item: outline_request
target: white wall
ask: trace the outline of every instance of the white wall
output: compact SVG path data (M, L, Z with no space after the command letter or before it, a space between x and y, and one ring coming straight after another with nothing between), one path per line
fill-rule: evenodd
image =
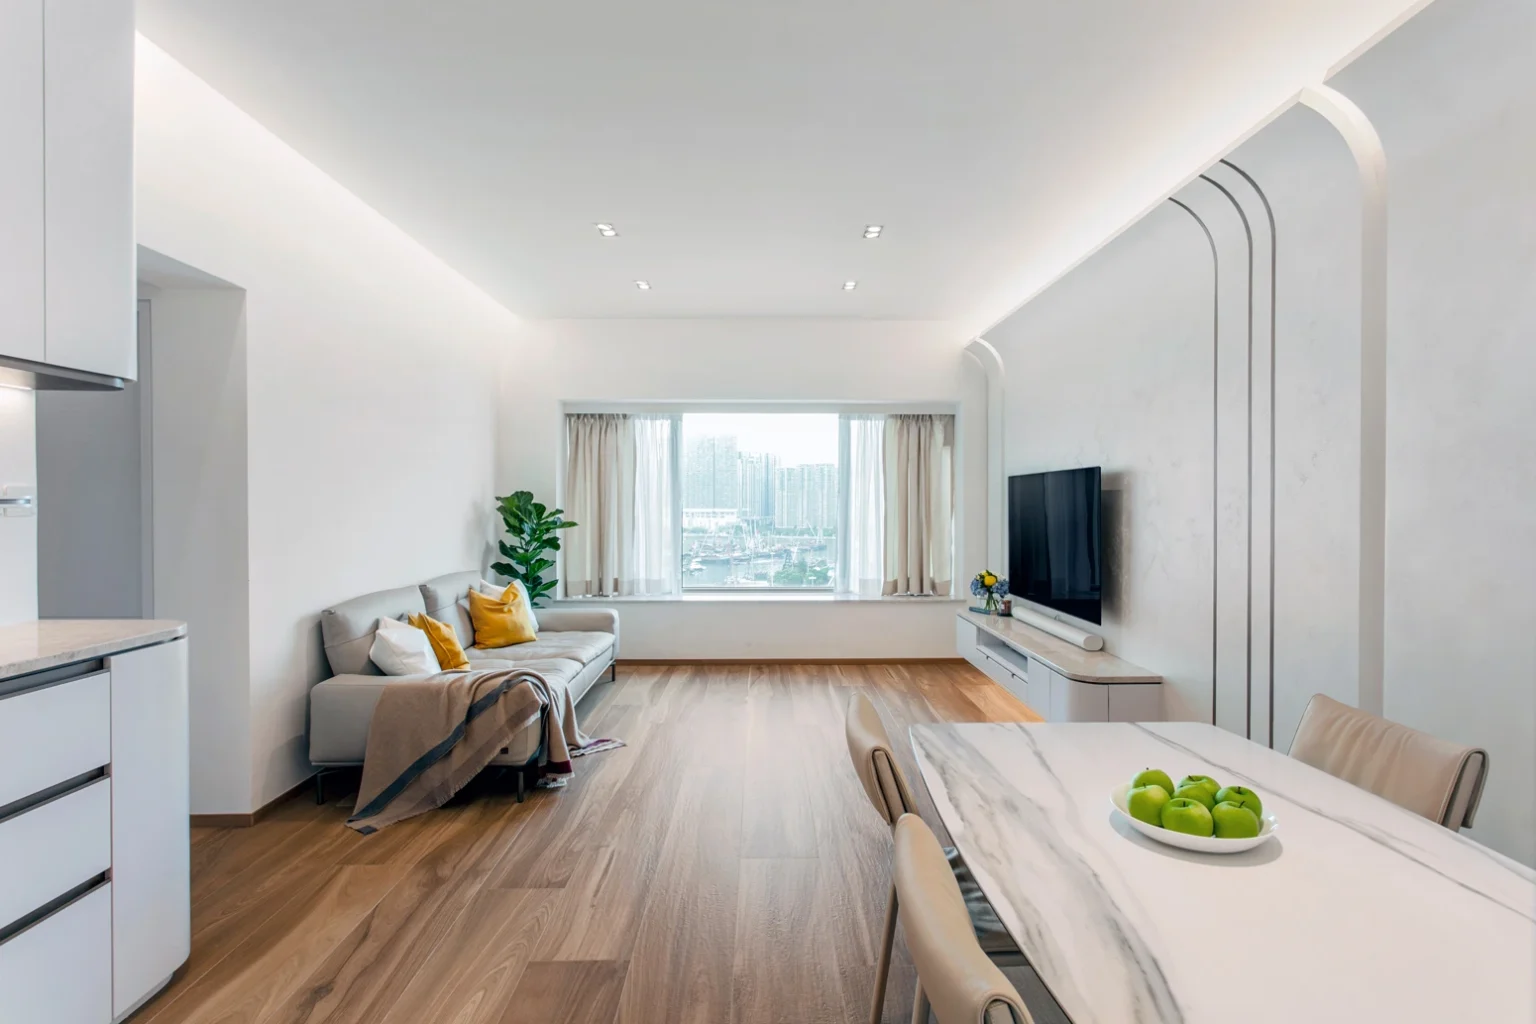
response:
M1536 278L1536 185L1528 172L1536 153L1536 75L1528 58L1536 12L1518 0L1440 0L1337 75L1331 84L1359 104L1380 132L1386 151L1389 198L1388 513L1385 713L1389 718L1491 751L1492 772L1474 838L1536 864L1536 826L1530 783L1536 776L1536 631L1536 466L1536 418L1528 391L1536 372L1530 285ZM1098 461L1131 485L1115 498L1110 641L1118 653L1169 675L1168 713L1203 718L1200 692L1210 687L1211 540L1245 532L1242 502L1222 493L1214 525L1210 497L1212 405L1209 342L1209 282L1210 260L1191 220L1167 203L988 335L1008 363L1008 472ZM1308 696L1320 691L1353 701L1356 692L1359 446L1359 184L1343 142L1313 112L1295 108L1231 154L1266 187L1278 218L1275 740L1286 750ZM1246 588L1221 543L1222 630L1242 629ZM1223 376L1219 422L1228 439L1247 429L1241 389L1234 399ZM1243 256L1226 225L1216 225L1224 275L1244 279ZM1243 661L1220 657L1222 705L1239 694ZM1223 359L1243 303L1223 287ZM1179 194L1213 220L1220 208L1198 182ZM1247 469L1240 452L1228 478Z
M1536 375L1536 307L1532 300L1536 268L1536 63L1531 60L1536 10L1527 0L1439 0L1335 79L1334 85L1357 102L1377 126L1387 155L1389 200L1388 501L1385 711L1389 717L1454 740L1489 748L1492 768L1475 837L1528 863L1536 863L1536 676L1536 407L1531 394Z
M501 353L514 339L518 323L513 316L141 36L136 75L136 193L139 243L244 289L247 458L248 584L240 579L238 553L212 557L198 569L249 593L249 695L244 719L231 727L247 736L249 792L240 803L196 806L197 813L246 812L280 794L310 773L306 743L307 692L326 672L318 627L318 610L340 600L476 563L483 557L491 507L497 376ZM247 757L233 745L220 757Z
M32 619L37 615L37 517L6 517L0 514L0 625ZM35 395L30 391L0 386L0 485L36 485L35 420Z
M1004 360L1007 373L1005 416L1005 474L1099 465L1104 468L1105 603L1101 631L1111 652L1165 676L1165 714L1174 718L1208 719L1211 713L1212 477L1212 278L1209 246L1197 226L1184 212L1167 203L988 335Z
M937 322L759 318L749 319L543 321L535 325L529 343L508 356L503 370L497 494L528 488L542 497L554 496L562 432L561 401L695 401L954 402L959 410L961 500L957 580L967 580L985 560L985 378L977 363L962 351L967 340L952 325ZM954 602L733 602L622 602L624 657L641 659L678 658L730 659L954 657Z
M252 792L250 577L245 292L227 287L155 289L150 298L153 322L152 369L154 391L152 445L154 615L187 621L189 632L191 803L194 813L237 813L247 808Z

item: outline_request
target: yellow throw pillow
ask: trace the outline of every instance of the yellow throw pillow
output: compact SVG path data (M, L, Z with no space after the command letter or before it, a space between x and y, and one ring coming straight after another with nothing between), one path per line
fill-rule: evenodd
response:
M451 671L468 668L470 664L454 631L451 627L422 613L412 613L408 618L409 624L425 633L443 671Z
M517 585L509 585L498 598L487 596L473 589L468 592L468 603L475 636L474 646L479 649L500 648L537 640L537 635L529 603L522 598Z

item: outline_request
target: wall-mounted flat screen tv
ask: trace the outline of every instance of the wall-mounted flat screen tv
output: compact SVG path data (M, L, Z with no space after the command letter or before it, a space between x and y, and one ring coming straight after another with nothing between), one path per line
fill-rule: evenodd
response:
M1091 623L1102 623L1101 471L1100 467L1010 476L1008 491L1008 570L1011 594Z

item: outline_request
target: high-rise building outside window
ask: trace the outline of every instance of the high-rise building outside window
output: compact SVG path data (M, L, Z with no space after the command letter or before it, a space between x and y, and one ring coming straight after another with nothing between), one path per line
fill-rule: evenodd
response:
M839 415L814 413L684 413L682 420L682 517L681 574L683 589L832 589L837 578L839 499Z

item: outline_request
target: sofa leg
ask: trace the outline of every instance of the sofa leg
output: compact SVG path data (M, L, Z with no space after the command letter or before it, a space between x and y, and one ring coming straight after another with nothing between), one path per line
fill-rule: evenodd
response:
M609 675L608 682L616 682L617 678L617 660L610 662L608 677Z
M320 769L314 776L315 801L317 805L324 805L324 783L325 769Z
M517 782L516 799L518 803L523 803L525 798L525 787L526 773L523 768L516 769Z

